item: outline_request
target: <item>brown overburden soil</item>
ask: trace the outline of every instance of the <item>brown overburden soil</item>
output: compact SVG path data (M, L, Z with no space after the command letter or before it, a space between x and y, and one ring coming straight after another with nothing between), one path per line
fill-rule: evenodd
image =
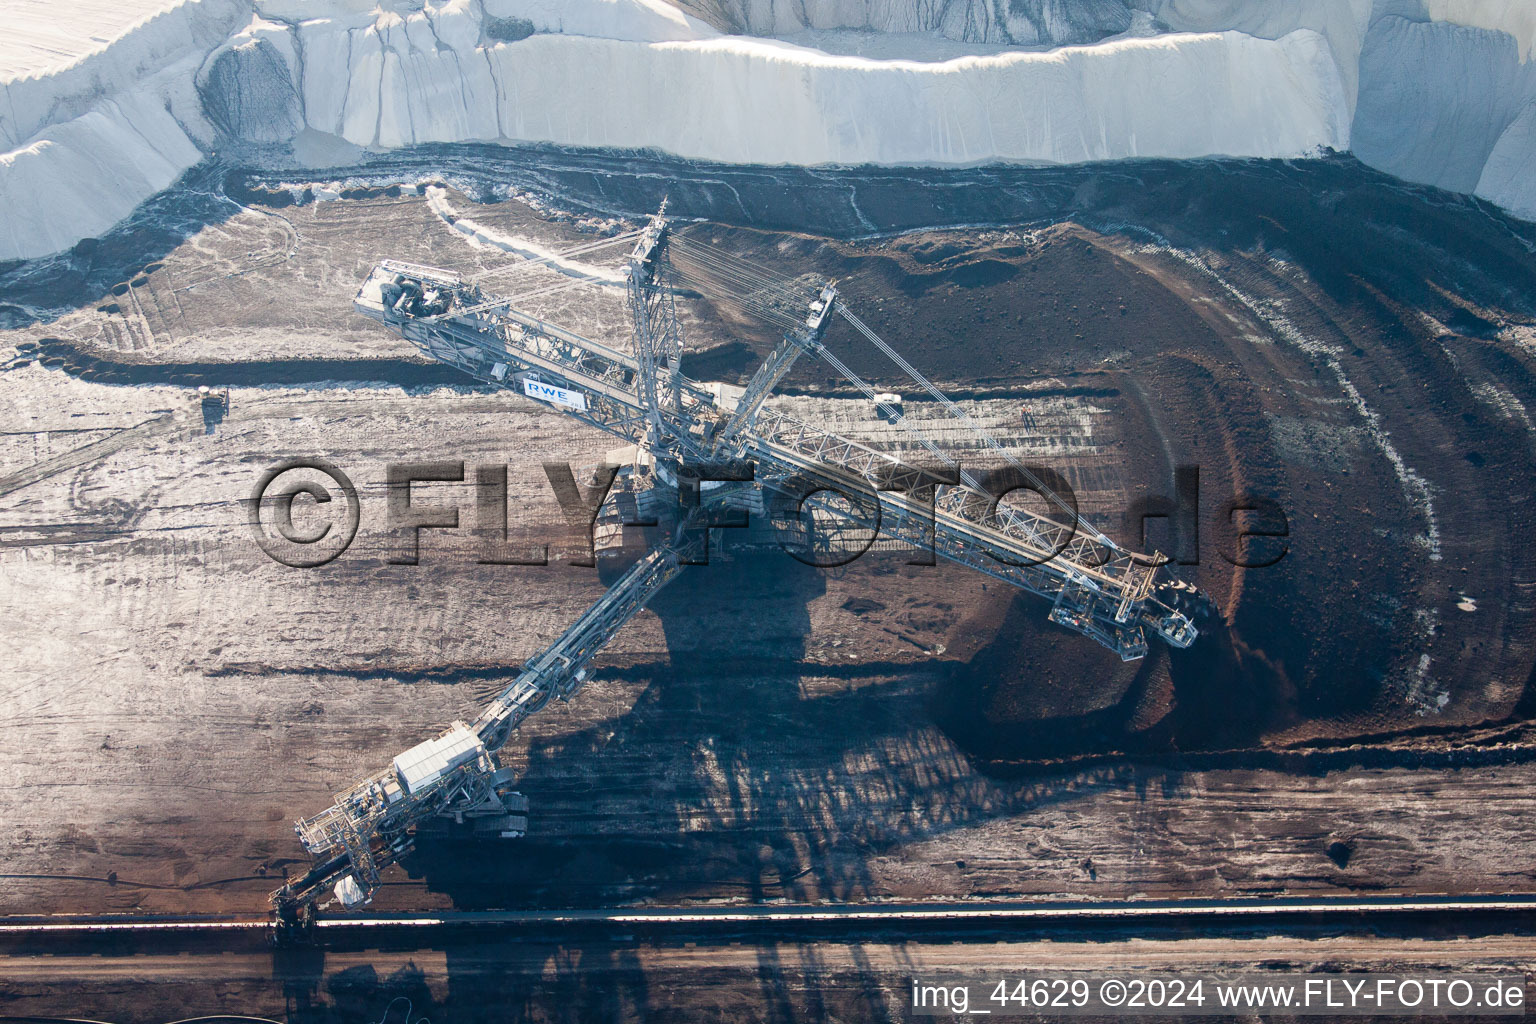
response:
M1304 170L1256 169L1082 184L1072 216L996 218L1002 226L831 238L745 226L727 214L682 229L786 272L833 278L858 315L1020 453L1067 476L1089 520L1123 542L1184 556L1174 572L1210 597L1196 646L1130 663L1046 622L1047 603L954 565L910 566L911 552L883 549L834 572L811 569L778 552L731 552L688 572L621 633L578 698L536 716L505 750L533 804L528 838L496 847L430 841L387 874L380 909L580 907L646 902L1531 891L1533 609L1536 466L1536 259L1523 233L1481 209L1370 180L1321 192ZM514 258L467 241L424 197L395 189L293 206L289 193L243 187L240 212L209 219L100 288L108 256L81 256L58 278L67 311L22 267L1 337L0 542L4 736L0 743L0 913L262 913L268 891L307 863L290 827L354 779L483 703L602 593L610 573L570 566L583 541L566 527L540 463L593 463L611 443L529 399L472 387L349 309L359 279L384 255L473 272ZM423 531L421 565L388 565L383 468L392 460L509 464L512 541L551 547L549 566L480 566L467 531ZM362 493L359 538L335 563L308 571L274 564L252 542L242 504L263 468L281 458L320 455L346 470ZM690 375L739 382L776 340L701 300L683 299ZM450 188L452 216L558 247L621 225L547 201L480 204ZM796 412L879 436L862 396L806 359L780 389ZM544 315L613 344L627 341L621 292L583 288L540 300ZM939 414L844 324L827 341L870 382L905 393L915 419ZM1199 467L1197 533L1132 514L1175 496L1178 467ZM1238 541L1232 504L1258 496L1283 511L1286 537ZM190 389L232 386L233 410L208 433ZM417 501L459 502L469 518L470 485L419 484ZM69 459L70 453L169 412L164 424ZM21 1012L38 1010L24 986L0 989Z

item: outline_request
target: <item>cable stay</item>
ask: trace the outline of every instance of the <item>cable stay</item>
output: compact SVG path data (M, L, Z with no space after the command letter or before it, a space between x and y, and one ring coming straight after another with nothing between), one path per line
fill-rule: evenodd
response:
M640 231L635 230L579 244L563 250L536 257L528 257L517 262L485 270L466 279L468 283L477 284L494 277L519 273L541 266L550 266L564 260L598 251L612 246L624 244L639 236Z
M998 441L985 431L962 409L946 396L921 373L850 311L842 302L837 304L837 313L905 372L915 382L993 451L1011 464L1046 498L1092 533L1095 540L1117 553L1121 548L1107 536L1078 518L1077 511L1002 447Z
M618 468L630 498L665 510L669 540L645 554L555 642L533 658L471 725L459 721L338 795L329 809L297 823L295 831L316 860L310 871L271 895L280 922L302 928L331 887L345 909L366 904L381 883L381 872L413 846L418 830L448 823L476 834L518 837L526 827L527 802L495 755L521 722L554 700L570 698L587 681L593 658L708 539L706 511L762 509L794 479L834 494L847 484L875 492L869 508L851 513L850 520L1050 600L1049 618L1134 661L1147 653L1146 629L1178 648L1189 647L1199 632L1179 603L1194 588L1158 579L1163 565L1139 560L1090 527L1080 536L1077 512L843 304L834 283L793 279L692 237L672 234L663 209L642 228L465 279L450 271L387 259L372 270L353 307L418 346L425 354L487 384L516 390L624 441L632 461ZM1057 508L1070 513L1070 523L1014 508L1000 509L980 480L864 381L822 341L835 312ZM535 316L518 305L589 283L579 278L502 297L487 295L478 282L633 240L624 270L634 344L626 354ZM933 470L904 464L895 454L785 415L764 403L803 352L823 358L940 464L956 467L961 485L919 496ZM676 281L781 331L783 338L743 388L690 380L681 373L682 329L674 304ZM706 485L697 480L696 466L753 463L756 476ZM824 498L800 506L828 510Z
M780 311L777 303L754 296L769 294L785 305L800 298L789 280L743 258L684 236L673 237L672 256L709 268L720 279L730 283L735 289L705 290L710 294L782 328L793 328L794 320ZM1079 518L1078 512L1034 473L1028 469L927 378L839 301L835 311L993 452L1014 467L1033 489L1110 551L1123 550L1111 538ZM907 421L902 410L878 400L878 393L828 349L817 353L877 406L884 414L943 464L954 467L959 463ZM974 474L961 468L960 478L966 487L985 494L986 490ZM705 283L697 276L684 273L684 278L697 285Z

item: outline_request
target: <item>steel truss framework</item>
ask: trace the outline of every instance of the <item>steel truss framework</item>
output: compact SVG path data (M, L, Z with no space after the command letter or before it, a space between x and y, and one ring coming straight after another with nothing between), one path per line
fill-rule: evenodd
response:
M998 454L1004 450L844 306L831 282L805 287L777 281L763 269L674 233L664 209L639 232L626 266L626 298L634 324L634 354L626 354L517 309L515 300L486 293L478 284L441 269L389 260L380 262L358 295L355 308L405 337L430 356L490 385L528 390L531 385L559 389L558 409L645 451L654 467L652 486L676 490L691 478L722 479L721 467L751 464L748 480L715 485L678 517L668 541L648 552L557 640L533 659L469 726L457 722L442 738L472 732L473 740L431 782L408 787L397 763L337 795L334 806L295 825L300 839L316 859L314 869L272 894L280 922L303 922L331 884L348 907L370 899L382 869L410 848L415 828L445 814L484 831L515 835L525 803L494 755L522 721L554 699L568 700L586 681L592 659L635 614L707 546L708 525L722 510L752 505L789 509L796 523L808 509L902 541L1051 600L1050 620L1089 636L1129 661L1147 653L1146 627L1175 647L1187 647L1198 634L1188 616L1160 597L1161 558L1134 555L1082 523L1047 471L1014 464L983 479L919 436L933 460L921 466L779 412L764 403L802 353L824 358L874 401L882 399L822 342L834 312L884 351ZM681 374L682 334L672 296L679 282L732 303L785 329L783 339L735 398ZM452 298L444 312L420 313L398 299L400 283ZM1061 514L1045 516L1000 503L1005 492L1022 487L1044 496ZM905 427L899 408L880 406Z

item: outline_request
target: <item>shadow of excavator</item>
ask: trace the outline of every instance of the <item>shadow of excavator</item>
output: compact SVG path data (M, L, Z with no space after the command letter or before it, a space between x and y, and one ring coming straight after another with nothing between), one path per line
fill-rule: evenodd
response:
M935 694L970 684L971 662L857 662L826 664L807 659L811 603L826 592L823 573L775 552L690 568L650 604L666 635L668 660L623 670L647 683L623 716L529 745L519 787L533 800L530 835L511 844L482 844L467 858L461 846L424 842L402 864L459 908L591 906L649 898L683 899L704 894L751 900L859 900L883 895L868 870L871 859L896 847L1037 807L1091 785L1112 784L1130 769L1121 764L1068 777L999 782L978 772L970 754L935 722ZM1070 735L1049 752L1058 757L1090 752L1133 714L1155 659L1147 659L1106 684L1117 688L1117 697L1087 716L1058 718L1038 731ZM1040 599L1020 594L1007 618L1040 617ZM993 655L976 666L984 673L997 670ZM700 625L700 605L712 607L708 626Z

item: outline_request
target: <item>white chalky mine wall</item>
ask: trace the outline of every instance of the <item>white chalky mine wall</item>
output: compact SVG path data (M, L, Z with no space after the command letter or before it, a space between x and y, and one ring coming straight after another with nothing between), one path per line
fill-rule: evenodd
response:
M10 32L0 48L0 260L44 255L103 232L209 152L234 142L317 152L458 141L545 142L587 147L651 147L688 158L759 164L968 164L993 161L1065 163L1139 157L1296 157L1349 148L1372 166L1411 180L1484 196L1519 216L1536 220L1536 0L793 0L217 0L10 0ZM878 60L848 41L883 40Z

